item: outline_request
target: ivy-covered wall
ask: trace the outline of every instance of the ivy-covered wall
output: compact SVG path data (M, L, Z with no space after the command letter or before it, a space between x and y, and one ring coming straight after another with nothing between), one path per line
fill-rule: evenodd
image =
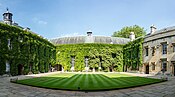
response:
M49 68L50 65L55 64L56 55L55 57L56 50L54 45L47 40L37 35L30 32L28 32L16 27L0 23L0 75L7 73L6 70L6 66L7 60L10 65L10 72L8 72L12 75L18 75L19 73L23 74L27 74L30 72L35 73L44 72L48 72Z
M139 70L139 66L143 65L142 64L142 59L143 61L142 56L143 44L142 46L143 42L143 38L141 37L137 39L128 43L129 44L124 45L123 49L123 53L124 61L123 60L124 64L123 63L124 67L124 71L127 71L127 69L134 70Z
M97 70L101 68L97 68L100 66L102 67L101 70L104 71L122 71L123 67L123 45L111 44L100 44L92 43L90 44L73 44L57 45L56 48L56 58L57 64L59 64L63 66L64 70L69 71L70 71L71 67L71 58L74 57L75 59L75 63L74 65L75 71L83 71L85 68L85 58L88 58L88 64L91 69L93 69L93 68Z
M128 44L124 45L114 44L101 44L97 43L81 44L73 44L57 45L55 46L47 40L37 35L30 32L25 31L19 28L0 23L0 75L7 73L6 70L6 64L9 63L10 65L10 72L8 72L12 75L25 74L31 73L48 72L50 68L51 64L53 67L56 63L62 65L65 71L71 71L71 63L72 57L75 58L75 62L74 67L75 71L81 71L85 70L85 58L89 59L88 60L88 65L90 69L94 69L104 71L125 71L129 68L132 70L138 70L140 65L142 65L142 48L143 38L140 38L128 43ZM97 68L100 67L102 68Z

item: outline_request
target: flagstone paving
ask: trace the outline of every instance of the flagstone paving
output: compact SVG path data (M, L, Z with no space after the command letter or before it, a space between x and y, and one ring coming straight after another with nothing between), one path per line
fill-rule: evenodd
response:
M139 87L133 88L124 89L116 90L105 91L91 92L86 92L72 91L56 90L41 88L34 87L28 86L12 83L10 83L10 78L12 77L0 77L0 97L175 97L175 77L169 77L169 79L168 81L156 84ZM25 76L21 76L22 79ZM142 76L141 74L140 76Z

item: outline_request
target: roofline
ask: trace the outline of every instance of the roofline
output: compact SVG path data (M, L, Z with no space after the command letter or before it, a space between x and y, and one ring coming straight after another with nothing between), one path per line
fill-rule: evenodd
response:
M88 37L90 36L66 36L68 37L63 37L51 38L48 40L52 40L61 38L65 38L78 37ZM100 36L95 35L89 37L104 37L115 38L125 39L130 40L129 38L117 37L105 36Z
M170 26L172 27L168 27L155 31L154 34L147 35L143 38L146 38L154 36L160 34L172 31L175 31L175 26Z

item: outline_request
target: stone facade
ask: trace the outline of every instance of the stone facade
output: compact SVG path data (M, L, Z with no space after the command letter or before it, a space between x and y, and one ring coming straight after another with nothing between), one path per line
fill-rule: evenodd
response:
M162 29L163 30L154 31L153 27L151 27L151 33L149 34L144 37L143 48L143 66L140 68L141 72L148 74L155 74L164 73L161 71L165 71L165 74L175 75L175 41L175 27L170 27ZM153 31L155 32L152 32Z

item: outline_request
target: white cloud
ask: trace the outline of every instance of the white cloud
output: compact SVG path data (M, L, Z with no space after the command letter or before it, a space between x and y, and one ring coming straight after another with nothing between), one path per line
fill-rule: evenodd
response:
M32 19L34 23L41 24L42 25L46 25L47 23L47 22L35 17L35 18Z
M39 20L38 23L41 24L47 25L46 24L48 23L45 21Z

